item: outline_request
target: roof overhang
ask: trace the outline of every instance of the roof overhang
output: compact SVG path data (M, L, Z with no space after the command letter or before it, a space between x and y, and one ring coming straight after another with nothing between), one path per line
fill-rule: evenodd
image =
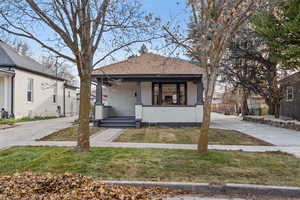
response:
M202 79L202 74L94 74L92 75L93 79L103 80L105 82L109 82L114 80L131 81L146 81L165 82L188 81L198 81Z
M56 77L56 76L41 72L32 70L21 66L15 65L0 65L0 69L1 67L4 68L14 68L25 71L39 75L44 76L49 78L58 80L62 81L66 81L66 79L60 77Z
M0 76L12 76L16 73L15 72L6 70L0 69Z

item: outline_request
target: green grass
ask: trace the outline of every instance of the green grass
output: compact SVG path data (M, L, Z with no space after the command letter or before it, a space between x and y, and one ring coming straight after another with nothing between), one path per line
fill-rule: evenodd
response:
M135 129L129 129L118 138L114 142L125 142L148 143L163 143L186 144L197 144L200 133L200 127L145 127L147 128ZM242 133L238 131L231 130L215 129L209 129L209 144L230 145L264 145L269 146L270 144L255 138Z
M42 120L46 120L50 119L59 118L58 116L46 116L44 117L40 116L36 116L32 118L28 117L25 117L17 119L11 118L13 119L0 119L0 125L8 125L21 122L33 121Z
M77 139L77 137L78 125L74 125L74 126L60 130L51 134L52 135L45 136L44 138L38 139L41 141L76 141ZM92 127L94 126L90 127L90 135L91 135L99 131L104 130L104 128L96 127Z
M218 184L227 183L261 184L272 185L300 186L300 160L292 156L281 153L249 153L238 151L211 151L207 154L199 154L191 150L144 149L116 148L92 148L92 151L88 153L78 153L70 151L70 148L64 147L15 147L0 152L0 175L8 175L19 172L31 171L37 173L47 173L60 174L65 172L79 174L103 180L126 180L171 181L206 182Z

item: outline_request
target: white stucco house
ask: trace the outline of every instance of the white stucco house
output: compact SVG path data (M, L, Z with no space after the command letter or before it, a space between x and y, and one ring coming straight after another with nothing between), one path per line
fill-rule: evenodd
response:
M65 79L58 77L52 72L46 69L45 67L29 57L20 55L11 47L0 40L0 109L6 111L8 117L14 117L18 118L25 117L43 116L64 115L76 115L78 111L77 87L72 86L68 84Z
M106 127L140 127L146 125L200 125L202 121L203 103L203 96L202 69L193 64L183 60L161 56L155 54L147 53L140 56L134 57L124 61L102 67L94 70L93 77L97 84L95 110L95 125ZM107 97L105 106L103 103L103 88L105 88Z

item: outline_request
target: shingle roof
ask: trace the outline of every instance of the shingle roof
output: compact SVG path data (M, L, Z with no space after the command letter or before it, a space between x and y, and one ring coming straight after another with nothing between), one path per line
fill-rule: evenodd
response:
M17 53L13 48L1 41L0 42L0 66L3 67L17 67L21 69L27 70L52 77L52 78L56 78L55 72L52 71L48 69L47 68L31 58L27 56L23 56ZM58 77L58 79L63 79L59 77Z
M161 56L156 54L148 53L139 56L130 58L127 60L113 64L108 65L94 70L93 75L116 75L137 74L203 74L203 70L199 67L186 61L179 59Z
M300 81L300 71L298 72L297 72L291 75L286 77L279 81L281 82L279 83L292 82Z

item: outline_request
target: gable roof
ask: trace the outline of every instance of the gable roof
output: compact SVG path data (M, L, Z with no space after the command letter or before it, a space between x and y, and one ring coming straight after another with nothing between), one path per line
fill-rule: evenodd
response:
M281 84L291 83L295 82L299 82L300 80L300 71L298 72L297 72L291 75L286 77L281 80L280 81Z
M202 69L196 65L192 64L187 61L175 58L166 57L159 55L150 53L146 53L140 56L130 58L127 60L112 64L102 67L98 68L93 71L93 75L140 75L144 74L151 75L155 75L159 74L166 75L176 75L193 74L198 75L203 74Z
M64 80L64 79L60 77L56 77L56 76L55 72L53 72L33 59L27 56L23 56L17 53L16 50L11 47L0 40L0 67L14 67L28 71L42 75L44 75L55 79Z

